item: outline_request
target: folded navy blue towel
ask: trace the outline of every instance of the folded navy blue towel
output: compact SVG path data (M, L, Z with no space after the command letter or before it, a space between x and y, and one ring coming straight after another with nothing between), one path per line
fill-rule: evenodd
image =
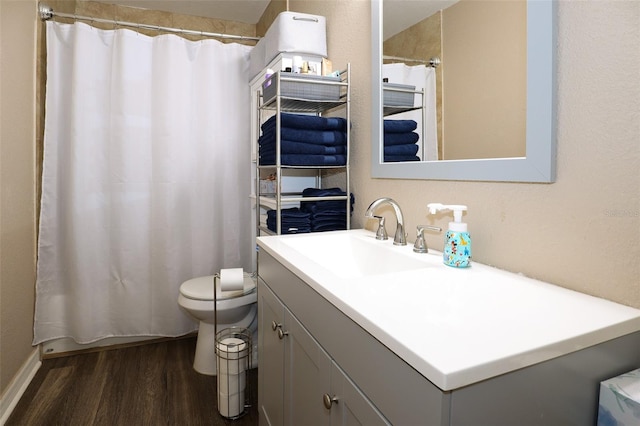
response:
M345 217L346 208L341 210L333 210L329 211L319 210L312 213L311 218L312 221L332 219L337 219L335 218L346 220Z
M335 222L337 223L325 223L314 225L311 228L312 232L322 232L331 231L342 230L346 230L346 222L340 223Z
M281 113L281 127L286 127L307 130L337 130L346 131L346 119L339 117L323 117L308 115L284 113ZM276 116L272 116L261 126L263 131L271 126L275 127L276 121Z
M307 233L311 233L311 225L301 226L288 226L281 223L281 234L290 234ZM267 223L267 228L273 232L277 232L277 226L274 221L274 223Z
M320 212L338 212L343 215L345 214L346 210L346 205L345 201L339 200L333 200L331 201L327 201L307 202L305 201L301 202L300 209L303 211L308 212L315 215ZM351 204L351 212L353 212L353 201Z
M346 154L346 145L325 145L286 140L280 140L280 149L282 154L316 154L327 155ZM265 138L261 137L259 140L259 148L261 153L273 152L275 155L276 143L275 138Z
M281 165L300 166L341 166L346 164L346 155L318 155L308 154L310 155L302 154L281 154ZM275 153L272 155L260 155L260 164L267 165L272 165L276 163Z
M303 197L312 197L333 196L342 196L347 194L341 188L335 187L333 188L305 188L302 193Z
M281 222L281 230L290 230L295 229L301 232L309 232L312 228L311 222L303 223L291 223ZM277 224L275 220L271 221L267 221L267 228L273 231L277 231Z
M419 134L415 132L406 132L404 133L384 133L384 146L394 145L398 145L413 144L419 141Z
M417 127L417 122L413 120L384 120L383 129L384 133L402 133L414 131Z
M419 148L417 144L392 145L384 147L384 155L406 155L413 156L417 154Z
M346 217L345 219L344 215L342 219L338 218L334 218L320 219L311 221L311 225L312 229L315 227L328 224L339 225L343 226L346 225Z
M281 139L285 139L291 141L297 141L307 143L327 145L346 145L346 134L344 131L328 130L314 130L298 129L286 127L281 127ZM276 133L275 128L263 130L263 138L266 140L276 140Z
M341 214L345 214L346 210L346 204L345 200L330 200L326 201L302 201L300 204L300 210L305 212L316 213L321 211L328 212L341 212ZM339 188L330 188L326 189L316 188L305 188L302 193L303 197L345 196L346 192ZM355 200L354 195L351 192L350 197L350 202L352 208ZM350 210L353 214L353 209Z
M309 219L310 215L309 213L301 211L299 208L295 207L293 208L281 209L281 218L292 218ZM277 210L267 210L267 219L271 218L275 218L277 214Z
M420 158L417 156L391 155L384 155L384 162L401 162L416 161L420 161Z
M281 209L281 233L285 234L294 233L306 233L311 232L311 227L310 214L302 211L298 208L289 208L287 209ZM277 232L277 210L268 210L266 223L268 228L273 232Z

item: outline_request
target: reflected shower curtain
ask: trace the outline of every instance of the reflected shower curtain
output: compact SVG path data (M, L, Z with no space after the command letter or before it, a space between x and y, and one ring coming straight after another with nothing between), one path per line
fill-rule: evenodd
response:
M125 29L106 32L81 23L71 25L47 22L47 82L42 204L38 250L34 344L67 336L82 344L113 336L178 336L194 330L197 326L177 306L180 283L197 276L208 275L227 267L251 268L249 115L248 56L252 47L209 40L192 42L174 35L150 37Z

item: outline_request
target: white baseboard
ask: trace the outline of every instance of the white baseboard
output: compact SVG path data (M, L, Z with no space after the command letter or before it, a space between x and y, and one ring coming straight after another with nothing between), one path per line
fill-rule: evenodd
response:
M116 345L123 345L153 340L163 338L158 336L129 336L125 337L112 337L106 338L87 344L79 344L70 338L60 338L41 343L43 356L45 359L56 354L69 354L78 351L89 349L105 347Z
M18 372L5 391L0 399L0 426L4 425L35 375L42 364L40 360L39 348L36 347Z

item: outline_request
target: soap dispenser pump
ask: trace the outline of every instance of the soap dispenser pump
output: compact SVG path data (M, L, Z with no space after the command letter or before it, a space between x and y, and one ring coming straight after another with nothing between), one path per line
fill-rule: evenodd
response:
M443 263L449 266L462 268L470 266L471 260L471 239L466 222L462 222L462 212L467 210L467 206L461 205L445 205L438 203L431 203L427 206L430 213L434 214L439 211L453 211L454 221L449 223L449 227L445 235L443 255Z

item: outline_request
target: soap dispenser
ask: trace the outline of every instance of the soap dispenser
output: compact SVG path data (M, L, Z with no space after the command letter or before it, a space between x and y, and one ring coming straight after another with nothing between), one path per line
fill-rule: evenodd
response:
M431 215L439 211L453 211L454 221L449 223L449 227L445 235L443 255L443 263L449 266L462 268L470 266L471 260L471 239L466 222L462 222L462 213L467 210L467 206L461 205L445 205L438 203L432 203L427 206Z

